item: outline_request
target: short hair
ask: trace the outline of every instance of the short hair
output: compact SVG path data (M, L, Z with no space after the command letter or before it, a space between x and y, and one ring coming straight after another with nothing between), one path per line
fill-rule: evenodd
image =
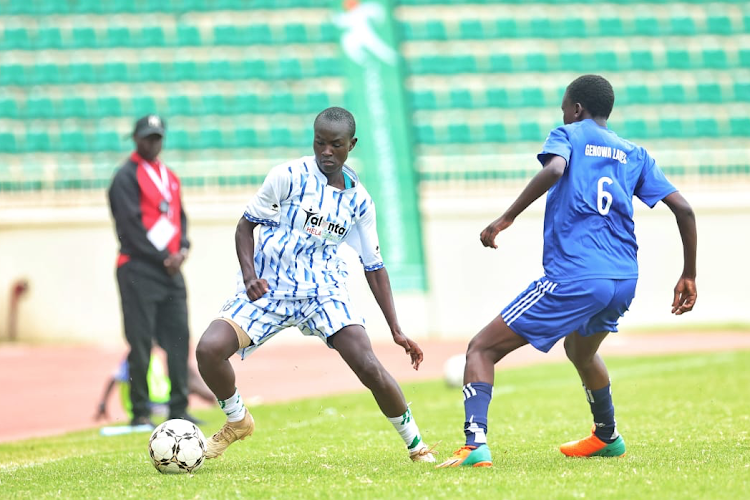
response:
M592 74L587 74L579 77L569 84L566 90L568 100L572 103L579 103L595 118L602 117L606 119L609 118L613 108L615 97L613 89L611 85L606 79L601 76Z
M350 138L353 138L356 132L356 124L353 115L346 109L339 107L329 107L318 114L314 122L314 127L317 127L319 123L323 120L330 122L344 122L349 130Z

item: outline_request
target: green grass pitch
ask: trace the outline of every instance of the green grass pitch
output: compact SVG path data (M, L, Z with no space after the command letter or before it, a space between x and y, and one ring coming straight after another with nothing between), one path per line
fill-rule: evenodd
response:
M408 498L611 499L647 499L750 498L750 351L698 355L608 359L618 423L628 447L628 456L618 459L569 459L558 453L557 444L588 434L592 420L574 368L567 363L498 371L490 417L489 440L496 465L491 469L435 469L429 464L412 464L392 426L382 417L368 392L252 408L257 425L254 437L231 447L223 458L208 462L193 475L162 476L150 464L146 449L148 433L104 438L94 430L57 437L0 444L0 498L132 498L136 499L217 498L353 498L404 499ZM437 381L403 386L427 443L441 442L438 458L444 458L462 444L462 393ZM199 414L211 422L202 428L207 435L223 422L223 415L216 409ZM32 411L49 411L52 419L55 410L40 406Z

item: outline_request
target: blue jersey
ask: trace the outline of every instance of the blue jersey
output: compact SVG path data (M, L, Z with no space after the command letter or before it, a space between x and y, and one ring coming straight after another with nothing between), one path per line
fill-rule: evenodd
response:
M622 139L609 129L589 119L552 129L538 157L543 166L550 154L565 158L567 166L561 179L548 191L544 223L544 246L543 263L546 276L558 282L597 278L630 279L638 277L637 246L634 228L632 199L634 195L651 207L676 190L644 148Z

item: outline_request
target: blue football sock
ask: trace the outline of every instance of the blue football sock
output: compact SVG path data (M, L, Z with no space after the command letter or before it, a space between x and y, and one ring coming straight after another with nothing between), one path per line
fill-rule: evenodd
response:
M488 409L492 396L493 386L489 384L480 382L468 383L463 386L465 414L464 432L466 437L466 446L478 446L486 444L487 422Z
M595 426L594 434L601 440L606 443L612 443L618 436L614 414L614 408L611 395L611 386L609 383L606 387L592 391L584 387L594 420Z

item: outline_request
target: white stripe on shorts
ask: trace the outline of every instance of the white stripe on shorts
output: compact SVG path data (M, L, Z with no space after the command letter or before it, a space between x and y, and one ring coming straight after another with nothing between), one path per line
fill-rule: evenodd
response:
M542 298L546 292L554 290L558 284L550 281L543 283L540 280L535 289L529 292L504 315L503 318L507 325L511 324L527 310Z

